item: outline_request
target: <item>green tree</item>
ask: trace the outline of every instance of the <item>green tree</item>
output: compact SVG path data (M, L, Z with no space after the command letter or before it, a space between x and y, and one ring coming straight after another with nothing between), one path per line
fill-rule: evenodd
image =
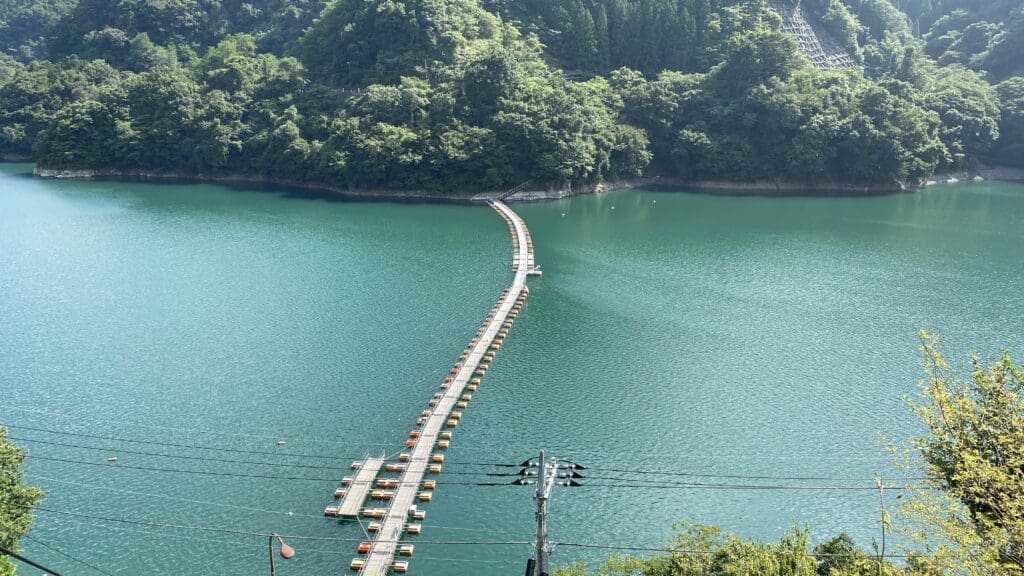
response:
M517 52L501 45L495 45L481 57L469 63L462 84L462 88L456 100L467 121L478 124L483 124L497 111L501 100L509 98L519 89L528 75L521 65Z
M922 456L927 479L917 486L903 509L917 529L911 533L919 541L929 544L934 553L919 561L941 569L959 563L967 566L969 573L1007 575L1024 574L1024 467L1024 368L1013 363L1008 352L990 366L973 357L971 378L964 380L958 377L937 349L937 341L922 332L926 378L921 385L921 400L912 407L925 426L925 434L914 439L913 444Z
M1024 77L1016 77L1005 81L996 87L1001 103L1001 109L999 129L1000 138L992 155L993 159L999 163L1024 167Z
M469 49L472 45L499 38L505 30L497 17L485 11L473 0L385 0L379 3L360 0L337 0L328 7L302 39L302 61L315 77L329 84L344 87L358 87L376 83L387 84L397 82L401 76L421 76L425 78L435 75L455 62L458 52Z
M69 0L7 0L0 4L0 53L16 56L21 62L46 57L48 31L59 19L73 7L74 2Z
M176 50L172 47L168 48L160 47L151 41L147 33L143 32L137 35L129 42L128 47L127 67L134 71L139 72L162 66L174 66L178 64Z
M1007 20L1001 31L992 38L987 52L981 57L981 66L995 74L997 77L1004 78L1014 75L1024 75L1024 63L1020 57L1024 50L1024 7L1018 7Z
M949 67L940 69L929 78L928 88L924 95L924 107L937 112L941 120L940 136L952 155L955 166L969 166L988 154L999 137L999 122L1000 110L998 97L994 89L976 73L962 67Z
M45 130L38 135L35 147L36 153L47 166L61 168L109 168L111 162L128 162L139 145L139 136L130 123L124 120L122 115L102 101L94 99L83 99L69 104L58 111Z
M609 175L614 178L627 178L641 176L650 164L652 157L649 147L650 142L645 131L633 126L618 124L615 128L615 142L610 158Z
M565 30L567 49L566 66L571 69L587 71L598 69L599 48L597 31L594 17L581 0L574 0L567 6L568 14L568 25Z
M598 4L596 14L594 18L597 51L596 60L596 65L600 70L605 71L609 70L611 59L611 41L608 14L606 9L604 3Z
M16 552L19 550L18 541L29 529L34 519L32 509L43 496L43 492L37 488L26 485L22 465L26 453L6 439L7 430L0 425L0 547ZM0 555L0 576L10 576L14 574L15 567L6 556Z
M631 65L636 66L629 57L628 48L631 43L628 34L630 24L628 20L629 6L625 0L606 0L600 4L605 8L607 17L609 41L609 68L614 68Z
M796 49L795 43L787 36L766 27L761 27L749 32L736 34L729 40L726 58L712 72L710 81L723 96L741 94L752 87L766 83L773 78L785 79L803 65Z

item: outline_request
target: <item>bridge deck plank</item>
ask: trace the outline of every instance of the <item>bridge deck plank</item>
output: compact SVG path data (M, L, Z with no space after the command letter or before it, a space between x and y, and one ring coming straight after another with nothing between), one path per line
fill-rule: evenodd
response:
M373 483L384 463L384 458L365 458L352 482L346 489L346 493L337 512L339 516L357 516L373 486Z

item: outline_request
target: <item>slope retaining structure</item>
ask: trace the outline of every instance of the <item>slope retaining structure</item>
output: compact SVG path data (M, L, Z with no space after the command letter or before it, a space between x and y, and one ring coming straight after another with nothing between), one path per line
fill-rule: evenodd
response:
M397 462L387 462L382 458L369 458L352 464L358 476L345 479L334 495L343 501L337 506L327 506L326 516L358 515L376 520L367 526L372 538L359 545L357 551L361 556L354 558L348 568L365 576L383 576L391 572L404 573L410 569L408 561L396 560L396 556L413 556L414 543L402 544L404 534L421 534L422 526L414 521L425 519L425 512L415 504L431 501L436 482L426 477L441 473L444 460L443 449L447 448L462 416L461 409L466 408L492 360L504 341L529 292L526 282L528 276L541 274L534 264L533 244L525 224L519 216L501 201L492 199L486 202L508 224L513 246L512 271L514 275L511 285L505 289L490 312L418 419L405 444L408 450L399 455ZM389 500L388 508L362 508L367 495L376 500ZM385 472L399 475L391 478L375 478L382 465ZM376 487L385 489L371 491L366 488L375 480Z
M782 32L792 37L796 42L799 48L815 68L822 70L835 70L851 68L857 65L852 56L826 33L816 31L804 15L802 7L790 0L770 0L767 4L782 16Z

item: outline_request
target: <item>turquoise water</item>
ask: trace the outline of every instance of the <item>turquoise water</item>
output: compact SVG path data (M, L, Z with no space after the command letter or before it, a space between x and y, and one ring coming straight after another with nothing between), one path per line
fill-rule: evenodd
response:
M866 546L877 532L877 495L869 490L778 490L694 487L644 488L642 480L739 485L870 487L874 473L893 474L880 434L899 441L916 430L904 402L919 377L916 330L933 329L959 364L974 350L987 359L1004 347L1024 349L1021 329L1024 186L984 182L879 198L734 198L654 192L625 192L516 207L530 227L545 277L531 280L531 298L457 430L439 486L411 565L416 574L520 574L530 546L459 544L449 542L530 542L533 518L530 488L472 485L507 482L513 469L462 464L520 462L540 448L591 466L585 488L557 489L552 502L551 537L562 542L650 546L669 538L674 520L719 524L748 537L776 538L792 523L809 523L816 540L845 529ZM25 550L66 573L97 574L51 547L114 574L265 574L267 546L259 536L147 525L162 524L334 538L360 538L359 526L322 518L322 510L351 459L368 450L394 452L509 278L507 229L486 207L349 202L264 190L232 190L221 186L42 181L24 175L29 166L4 165L0 177L0 418L31 452L29 477L48 492ZM340 574L354 555L354 543L291 539L296 559L278 563L278 574ZM747 476L844 478L817 481L636 474L635 470ZM561 546L554 562L600 559L604 552ZM260 452L224 452L87 437L83 435Z

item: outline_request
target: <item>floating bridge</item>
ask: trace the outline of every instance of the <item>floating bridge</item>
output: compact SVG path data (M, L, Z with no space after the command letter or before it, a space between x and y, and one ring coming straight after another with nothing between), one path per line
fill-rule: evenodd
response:
M339 501L325 509L325 515L331 517L360 517L372 519L366 530L373 538L359 544L349 568L362 575L383 576L391 572L406 573L410 563L397 557L412 557L415 544L402 542L403 536L421 534L422 526L416 522L425 518L425 512L416 505L431 501L437 480L427 478L442 473L444 453L462 416L461 410L467 407L496 353L501 347L529 292L526 282L528 276L541 274L535 265L532 240L522 219L500 200L493 199L486 202L505 220L511 234L513 250L512 271L514 275L511 285L505 289L479 329L419 416L405 443L405 449L394 463L382 457L368 457L352 464L354 475L343 479L333 495ZM387 502L387 507L366 507L367 499Z

